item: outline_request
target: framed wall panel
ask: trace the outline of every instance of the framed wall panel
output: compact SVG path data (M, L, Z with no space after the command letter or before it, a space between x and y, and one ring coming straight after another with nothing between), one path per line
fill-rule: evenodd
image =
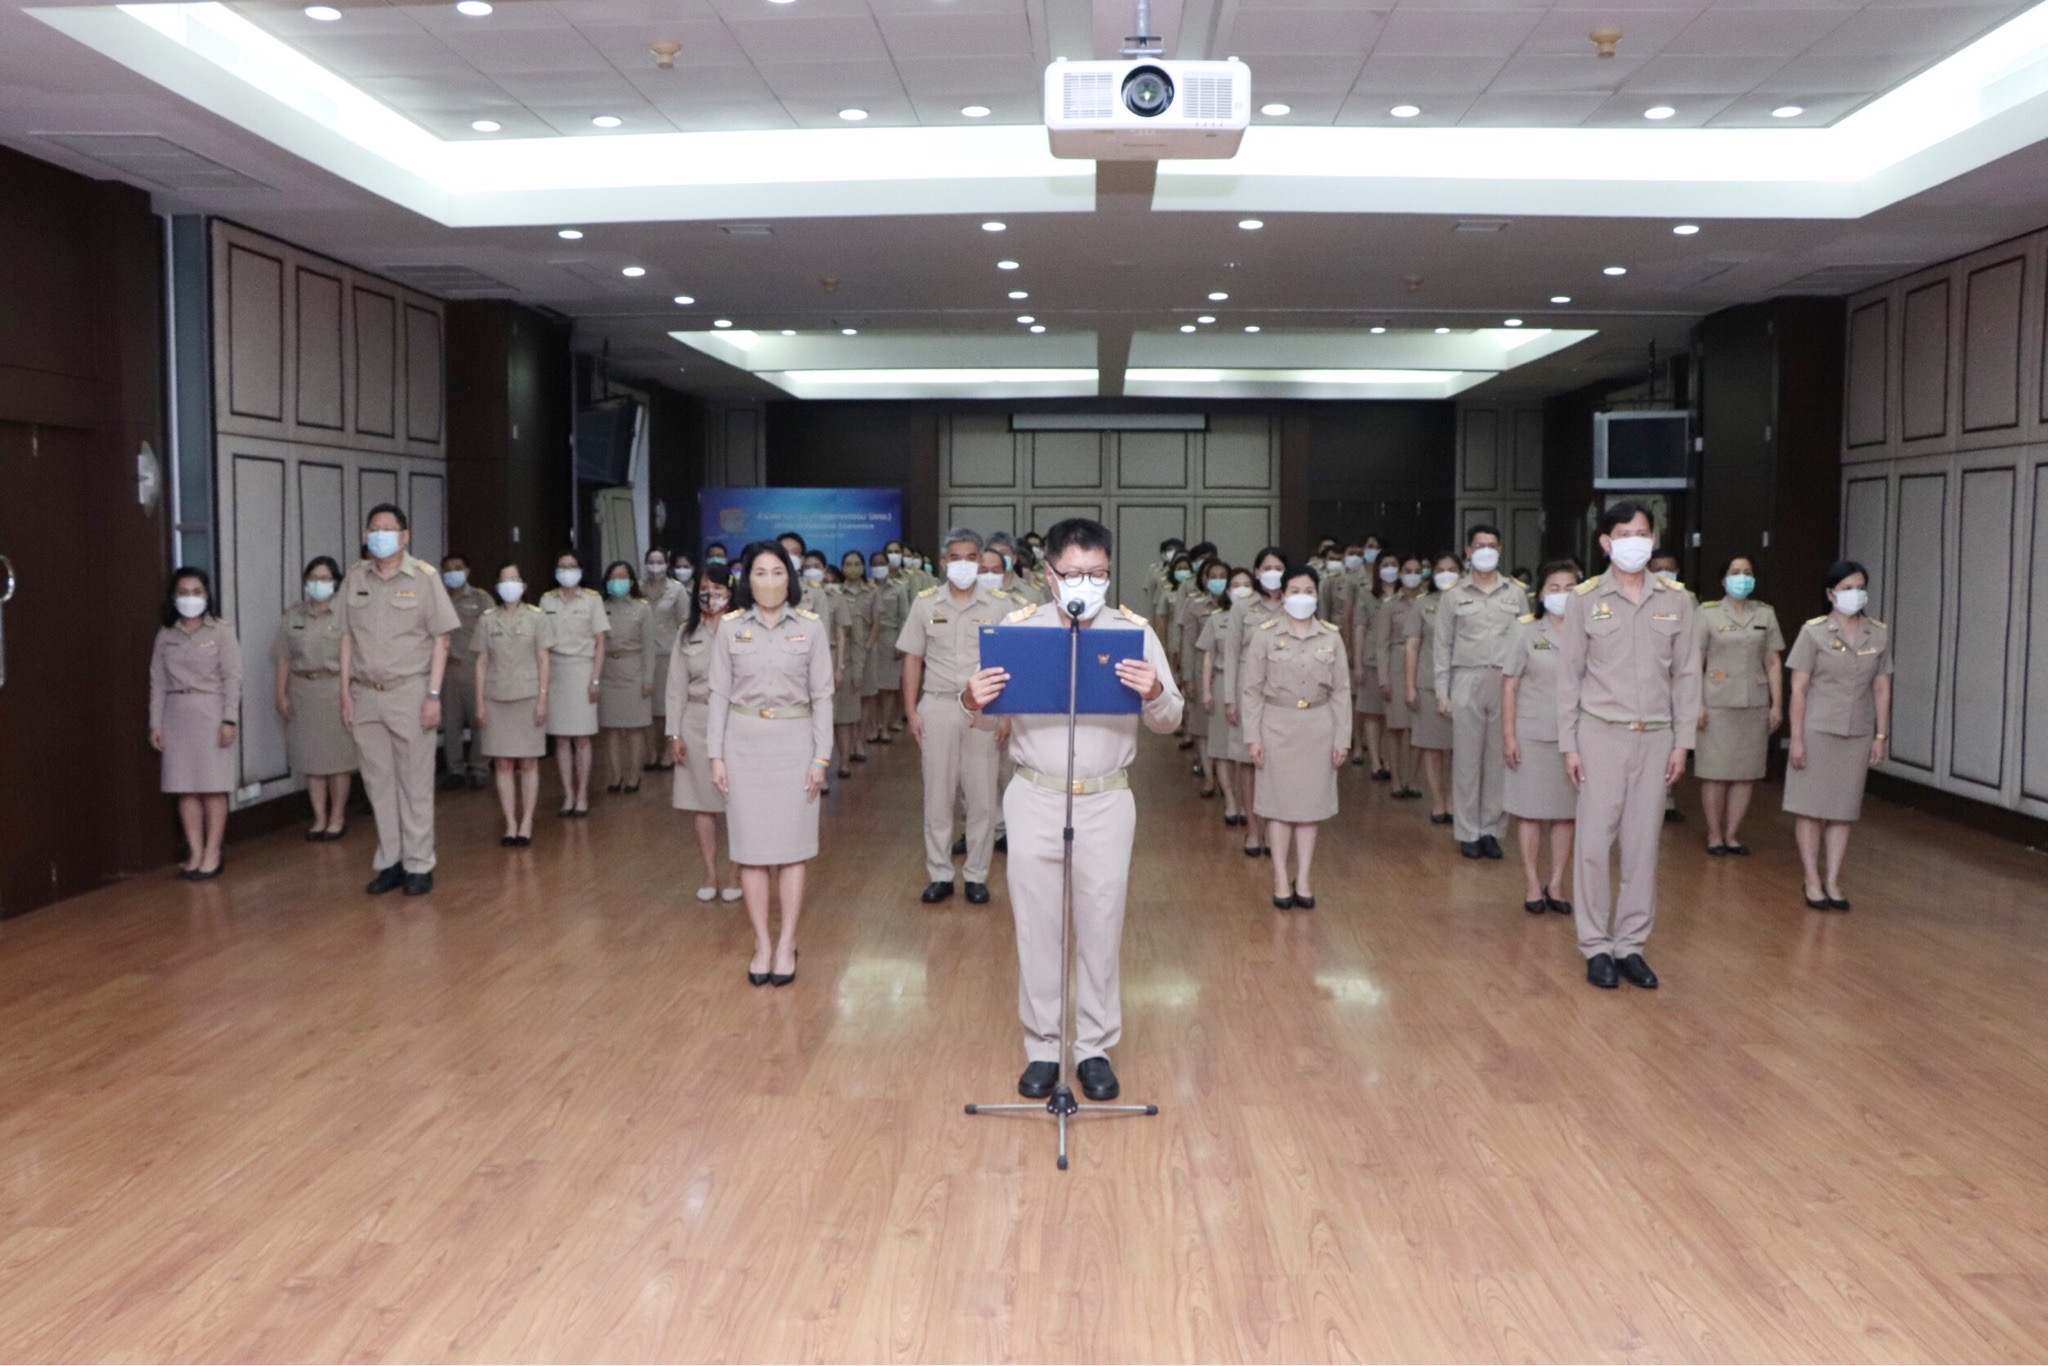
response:
M1105 505L1099 501L1091 502L1034 502L1029 503L1025 521L1022 525L1003 524L990 526L988 531L1007 530L1015 537L1033 529L1042 533L1055 523L1066 518L1082 517L1108 524ZM1116 548L1116 558L1121 559L1126 550L1119 544Z
M1904 301L1900 374L1901 438L1909 442L1939 438L1947 434L1949 417L1950 283L1945 277L1907 291Z
M1112 435L1116 448L1117 485L1124 490L1163 491L1182 491L1187 489L1192 477L1189 453L1190 438L1186 433L1125 431Z
M298 525L299 549L296 558L301 566L314 557L324 554L333 557L345 572L355 555L354 534L345 499L346 479L343 465L301 458L298 462Z
M1515 492L1540 495L1543 491L1543 413L1541 409L1521 409L1513 412L1513 487Z
M370 510L380 504L387 503L403 507L400 498L400 482L397 470L388 464L374 467L359 467L357 472L358 514L354 524L359 531L367 520Z
M1501 415L1497 409L1470 407L1461 410L1462 427L1460 445L1459 490L1461 494L1498 492L1501 488L1500 455Z
M1267 493L1277 485L1272 424L1266 417L1234 415L1212 418L1209 431L1198 439L1202 463L1201 486L1207 491Z
M986 417L977 415L956 417L947 424L946 480L955 489L1014 487L1019 481L1017 462L1018 437L1011 431L1006 417Z
M296 317L293 383L296 425L325 432L338 432L345 426L344 323L343 307L344 285L338 275L300 265L294 271Z
M1511 567L1527 569L1533 575L1538 572L1542 558L1543 509L1539 507L1519 507L1511 509L1506 527L1506 563ZM1540 585L1532 580L1529 586L1532 592L1540 589Z
M1884 473L1847 479L1844 484L1842 530L1842 556L1865 565L1873 579L1870 601L1889 610L1887 594L1890 583L1888 568L1889 497L1890 480Z
M2025 636L2025 666L2019 695L2022 700L2020 793L2023 798L2048 804L2048 461L2034 464L2031 472L2029 532L2025 572L2028 591Z
M1024 438L1030 448L1030 487L1034 489L1101 489L1104 485L1104 434L1096 431L1048 431L1031 433Z
M2021 413L2022 306L2025 295L2025 257L2014 256L1970 271L1966 277L1962 373L1962 429L1968 433L2018 427Z
M980 500L962 497L945 503L946 514L944 520L946 527L963 526L982 532L984 536L996 530L1018 527L1020 507L1019 502L996 499Z
M412 525L411 552L414 556L438 567L441 559L447 552L444 542L445 512L445 480L439 469L431 472L412 471L407 478L407 513ZM481 573L472 565L473 574Z
M1143 609L1141 591L1145 587L1147 567L1158 560L1157 545L1171 536L1186 539L1189 528L1189 508L1184 502L1172 501L1145 502L1132 500L1118 503L1113 510L1115 518L1113 527L1117 548L1114 559L1116 575L1113 591L1116 600Z
M443 371L441 317L439 312L408 301L404 308L406 433L409 441L438 446L442 439L443 401Z
M393 295L358 285L351 290L354 329L355 431L364 436L395 438L397 434L398 375L397 302Z
M1273 543L1276 533L1276 513L1270 504L1256 503L1239 504L1211 503L1200 508L1199 535L1196 539L1214 541L1221 557L1232 565L1248 565L1258 550Z
M1890 301L1880 297L1851 311L1848 325L1845 416L1846 444L1850 449L1880 446L1888 441L1889 379L1888 340Z
M1959 480L1954 667L1951 687L1949 771L1951 777L1996 790L2004 785L2005 722L2015 563L2014 531L2017 485L2016 470L2007 467L1963 470Z
M290 777L283 725L274 708L266 704L272 670L268 655L287 604L287 585L296 583L296 567L287 560L294 548L287 544L288 459L283 456L238 452L230 457L232 520L228 529L233 542L230 610L243 657L245 702L239 720L239 774L241 786L281 780Z
M1896 529L1893 541L1896 563L1914 566L1914 572L1897 574L1893 591L1892 644L1895 671L1891 762L1931 774L1937 772L1945 595L1949 578L1946 520L1949 478L1945 472L1903 475L1898 479Z
M1486 525L1501 529L1503 520L1499 506L1486 503L1459 503L1456 525L1458 529L1458 545L1454 548L1461 552L1470 540L1471 528L1480 525Z
M226 254L225 286L225 413L233 417L282 424L285 414L286 302L284 257L242 245L229 245Z

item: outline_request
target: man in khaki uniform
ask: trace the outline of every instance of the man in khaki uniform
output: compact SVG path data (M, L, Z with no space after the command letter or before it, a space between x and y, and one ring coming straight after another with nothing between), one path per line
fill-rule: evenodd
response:
M982 542L977 532L958 527L947 533L943 553L947 584L926 589L916 598L894 646L904 654L903 697L909 730L920 745L924 788L924 839L929 882L920 899L933 905L953 895L952 836L956 801L965 802L965 895L970 904L985 904L991 899L987 885L994 844L998 765L998 736L975 729L958 696L979 665L979 627L998 623L1017 603L1010 596L979 583Z
M1437 612L1432 663L1439 713L1452 721L1453 809L1456 836L1463 857L1500 859L1504 856L1499 840L1506 830L1503 792L1505 769L1501 707L1503 670L1512 648L1517 620L1530 610L1525 586L1499 572L1500 538L1497 528L1481 524L1470 529L1467 551L1469 570L1465 578L1444 593Z
M482 727L477 719L474 680L476 625L484 613L497 604L492 596L469 582L469 567L464 556L445 555L441 563L442 580L459 621L450 643L444 683L443 734L445 765L444 786L482 789L489 765L482 755ZM464 729L470 732L469 758L465 760Z
M1136 757L1138 721L1157 734L1171 734L1185 709L1157 634L1135 611L1105 606L1112 577L1112 534L1098 522L1076 518L1054 524L1045 537L1056 603L1021 607L1006 618L1006 624L1069 630L1064 603L1079 602L1082 643L1095 631L1142 631L1142 659L1117 664L1119 679L1143 699L1142 715L1083 715L1075 731L1072 855L1075 1037L1066 1042L1085 1096L1094 1101L1112 1100L1121 1089L1105 1052L1120 1039L1120 945L1136 820L1128 770ZM1067 723L1064 713L1007 717L1017 770L1003 797L1011 844L1007 864L1020 970L1019 1007L1028 1064L1019 1081L1019 1093L1029 1099L1049 1098L1059 1081L1062 1044L1062 869L1066 807ZM975 671L960 701L980 729L995 730L999 720L984 713L1009 681L1003 669Z
M1622 501L1602 513L1600 542L1610 561L1609 571L1577 586L1558 629L1558 742L1568 775L1578 791L1575 918L1589 983L1613 989L1618 975L1641 987L1654 988L1658 981L1640 952L1654 925L1657 857L1665 791L1684 773L1687 752L1694 748L1701 705L1701 653L1696 646L1693 601L1682 588L1648 573L1653 527L1646 508ZM1609 854L1618 836L1622 848L1619 900L1612 891Z
M340 669L346 681L341 702L343 722L356 739L364 785L372 803L379 839L373 866L377 873L366 889L373 896L402 887L408 896L431 892L435 865L434 758L450 636L460 621L434 568L407 554L410 536L404 512L384 503L370 511L365 538L369 558L353 563L335 600L341 626Z

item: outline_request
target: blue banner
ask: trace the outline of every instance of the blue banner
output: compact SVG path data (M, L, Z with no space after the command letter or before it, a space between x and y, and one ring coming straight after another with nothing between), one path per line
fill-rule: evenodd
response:
M700 491L700 548L721 542L735 559L745 543L774 538L791 530L802 536L810 549L822 551L835 566L846 551L854 549L869 557L887 542L902 538L902 490L886 487L840 488L725 488Z

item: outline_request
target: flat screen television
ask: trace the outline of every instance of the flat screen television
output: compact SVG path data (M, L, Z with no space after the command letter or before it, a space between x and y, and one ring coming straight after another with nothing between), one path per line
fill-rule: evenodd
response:
M1594 488L1602 490L1667 490L1688 488L1692 445L1688 412L1681 410L1621 411L1594 415Z

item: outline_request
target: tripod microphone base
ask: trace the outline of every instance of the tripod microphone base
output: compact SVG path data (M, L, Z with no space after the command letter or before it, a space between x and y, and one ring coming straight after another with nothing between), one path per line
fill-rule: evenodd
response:
M1069 1169L1067 1134L1069 1118L1073 1116L1099 1115L1112 1117L1127 1116L1155 1116L1159 1113L1157 1105L1084 1105L1076 1101L1071 1088L1062 1082L1045 1103L967 1104L964 1109L967 1115L999 1114L1048 1113L1058 1121L1058 1141L1057 1166L1062 1172Z

